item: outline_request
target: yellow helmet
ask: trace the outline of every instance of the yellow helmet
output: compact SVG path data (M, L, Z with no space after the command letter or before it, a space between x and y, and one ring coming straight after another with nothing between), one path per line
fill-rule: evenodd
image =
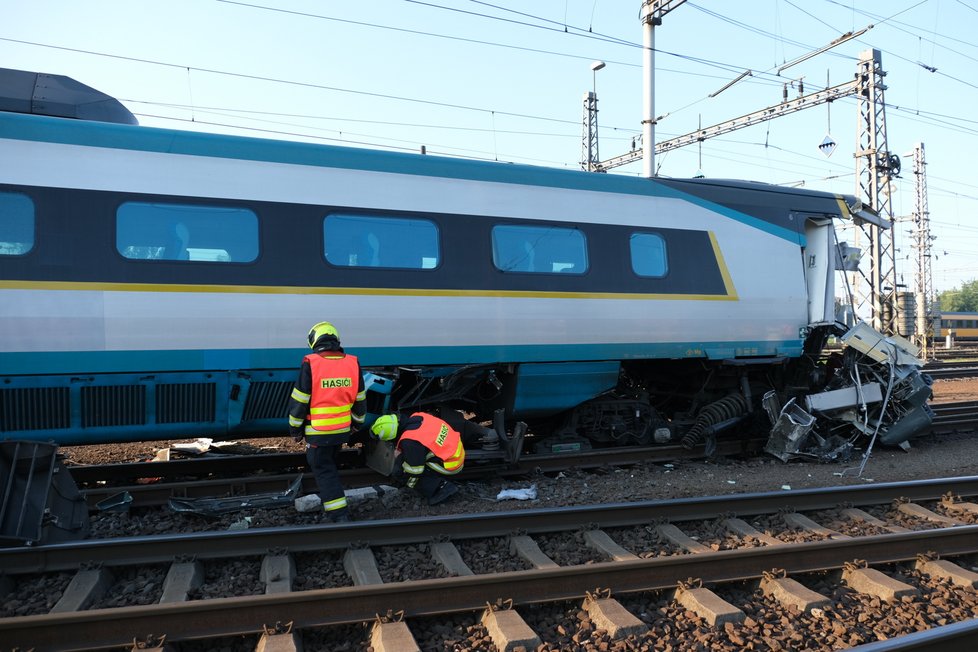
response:
M310 348L313 348L315 344L321 337L330 335L339 340L339 334L333 325L329 322L324 322L318 323L311 328L308 334L308 343Z
M398 417L392 414L380 416L373 424L370 431L373 436L382 441L390 441L396 438L398 427Z

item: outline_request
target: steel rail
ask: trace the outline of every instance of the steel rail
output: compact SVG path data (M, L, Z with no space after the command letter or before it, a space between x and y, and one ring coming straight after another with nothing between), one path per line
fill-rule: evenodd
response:
M132 507L164 506L170 498L228 497L272 493L286 490L295 478L294 474L257 475L189 481L174 480L187 476L206 477L232 472L258 472L302 468L305 456L298 452L245 456L212 457L164 462L144 462L68 467L72 477L84 486L82 493L91 509L101 501L122 492L128 492L133 499ZM519 477L537 473L553 473L571 468L586 469L650 462L703 458L705 454L702 447L689 450L677 445L653 447L627 447L591 450L584 454L540 454L524 456L517 464L490 463L469 465L460 475L460 479L475 479L487 477ZM978 401L931 405L937 415L930 427L931 433L939 433L949 428L978 427ZM345 487L354 488L383 484L389 480L367 467L342 469L340 474ZM763 447L767 438L717 441L717 455L734 455L759 452ZM161 482L112 486L95 484L99 481L144 478L161 478ZM302 489L306 494L318 491L311 473L303 472Z
M199 477L229 473L295 470L304 468L306 464L305 453L261 453L253 455L215 455L162 462L133 462L92 465L67 465L73 479L80 485L145 478L171 479L188 476ZM537 469L611 465L633 462L704 457L705 451L701 445L690 450L674 444L645 447L620 447L590 450L579 453L541 454L525 455L516 465L496 464L478 465L464 469L463 473L477 476L482 473L523 473ZM766 441L766 437L734 440L719 439L717 453L728 455L761 450ZM930 404L939 417L942 412L954 413L978 410L978 401ZM345 468L340 471L346 482L376 481L378 474L358 468ZM345 451L339 462L359 467L356 461L360 454L354 451Z
M200 477L219 473L269 471L279 472L284 470L304 468L307 463L304 453L259 453L252 455L212 455L201 457L163 461L126 462L91 465L77 465L69 464L67 468L77 483L83 485L97 482L131 480L141 478L162 478L169 479L188 476Z
M511 535L515 530L536 533L575 530L585 524L601 527L624 527L664 520L678 522L721 517L732 513L741 516L775 513L782 509L803 510L831 509L841 504L864 505L891 503L897 497L913 500L937 500L949 492L958 496L978 496L978 475L964 477L786 491L579 506L550 509L530 509L513 512L485 513L371 521L286 528L263 528L240 532L209 532L147 537L125 537L28 547L0 549L0 570L19 573L73 570L86 561L115 566L169 562L177 556L188 555L201 559L264 554L270 549L285 547L292 551L331 550L346 549L353 541L369 545L391 545L429 541L442 536L458 539Z
M165 481L165 486L173 488L172 497L199 497L213 494L213 488L227 487L221 493L244 494L277 491L282 480L282 475L241 477L190 482L177 480L188 476L199 478L234 473L278 472L303 469L306 465L304 453L272 453L270 454L215 456L159 462L138 462L95 465L71 465L67 467L75 482L82 486L90 506L110 495L123 491L147 496L140 504L164 504L169 497L158 483L137 485L99 486L103 482L116 482L146 478L158 478ZM493 463L471 464L462 471L461 479L469 479L487 476L502 477L524 475L535 472L555 472L573 467L585 469L637 463L701 458L706 455L702 445L690 450L676 444L650 447L620 447L592 450L576 453L526 455L516 464ZM969 412L978 415L978 401L931 404L936 414L935 425L967 419ZM718 440L716 455L734 455L760 451L766 442L766 436L746 439ZM345 468L340 471L345 487L361 487L384 483L385 477L367 468ZM304 488L315 489L310 474L304 472ZM358 453L352 452L345 457L352 467Z
M978 646L978 618L967 621L947 625L894 638L861 645L849 649L854 652L900 652L904 651L923 652L973 652Z
M939 433L949 427L978 428L978 401L965 402L949 404L940 404L932 406L935 416L929 428L931 433Z
M971 365L965 366L953 363L942 363L942 367L936 367L923 371L932 378L936 380L945 379L950 379L969 378L978 376L978 366Z
M789 575L836 569L857 558L871 564L905 562L928 550L946 556L978 552L978 525L944 529L653 558L607 562L559 568L275 594L158 605L0 619L0 638L9 646L48 650L92 649L131 644L133 632L165 634L169 642L196 638L251 634L263 631L263 625L289 621L298 629L371 621L379 612L402 611L406 617L430 616L448 613L476 611L498 600L511 600L515 606L580 598L599 587L618 594L675 588L680 579L697 578L708 584L756 579L772 569L784 569Z
M286 469L299 469L306 466L305 453L276 453L244 456L218 456L162 462L137 462L99 465L67 466L77 484L148 478L173 478L189 476L197 477L230 472L280 471ZM650 447L620 447L590 450L577 453L526 454L517 464L489 463L465 467L462 473L471 477L487 473L525 473L540 468L594 467L634 462L703 457L706 453L701 445L691 450L676 444ZM721 440L717 442L719 454L733 454L761 449L766 439ZM356 468L340 469L345 481L358 479L368 474L375 481L384 477L374 472Z
M933 370L938 369L943 369L952 367L975 366L975 361L971 360L960 360L940 360L930 361L925 364L922 369L923 373L928 373Z
M541 472L559 472L570 468L589 469L640 463L702 458L706 456L702 446L689 450L677 445L653 447L623 447L592 450L579 454L537 454L524 456L515 464L492 463L467 465L458 478L468 480L489 477L519 477ZM100 486L85 488L82 492L90 507L112 495L125 491L132 495L136 506L164 505L170 497L197 497L220 495L243 495L284 490L295 476L273 475L208 480L197 482L171 482L117 486ZM75 481L90 484L106 478L100 476L100 469L118 480L145 477L175 478L190 475L209 475L219 473L221 459L170 462L147 462L68 468ZM354 468L340 470L341 481L348 488L372 486L389 482L388 478L368 468ZM734 455L760 451L767 438L717 441L717 455ZM260 455L233 461L237 470L260 470L267 470L274 467L264 463ZM317 490L310 473L303 473L303 488L313 492ZM303 454L286 454L304 459ZM178 465L171 470L170 464Z
M154 483L84 489L80 490L90 509L95 509L102 500L121 493L128 493L133 499L130 507L157 507L166 505L171 498L196 498L245 496L283 492L287 490L295 479L297 474L286 475L264 475L221 479ZM302 473L302 493L315 493L319 490L311 473ZM373 473L373 482L343 483L349 488L380 484L377 480L382 478Z

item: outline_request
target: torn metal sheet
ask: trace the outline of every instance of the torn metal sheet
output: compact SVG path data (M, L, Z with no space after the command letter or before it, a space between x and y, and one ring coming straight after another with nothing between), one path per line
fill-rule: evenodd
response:
M815 417L808 413L796 404L793 397L781 410L771 430L771 435L764 449L768 453L786 462L806 444L808 436L815 422Z
M805 401L808 411L827 412L862 406L873 403L877 403L883 400L882 389L878 383L873 382L865 385L848 387L806 396Z
M920 348L907 340L897 335L885 336L864 323L859 323L841 337L843 343L855 349L879 363L893 362L899 365L923 366L923 361L919 359Z

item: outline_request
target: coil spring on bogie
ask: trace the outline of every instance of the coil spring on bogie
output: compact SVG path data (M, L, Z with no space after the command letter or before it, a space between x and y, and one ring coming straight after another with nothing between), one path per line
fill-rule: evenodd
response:
M748 410L747 400L740 394L731 394L704 407L697 416L695 423L683 437L680 443L683 448L690 449L699 444L708 428L722 422L745 414Z

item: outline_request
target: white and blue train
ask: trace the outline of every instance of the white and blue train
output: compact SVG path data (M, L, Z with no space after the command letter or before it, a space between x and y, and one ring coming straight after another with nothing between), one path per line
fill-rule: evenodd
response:
M828 335L839 332L834 309L835 222L852 218L850 197L739 181L650 179L142 127L120 103L69 78L7 70L0 79L0 244L0 439L47 439L72 444L197 435L281 434L287 428L285 407L311 324L327 319L337 325L344 347L374 373L370 411L452 406L484 419L503 409L506 417L551 425L548 446L683 440L694 445L705 430L760 414L761 397L774 391L780 402L826 388L830 374L820 372L818 356Z

